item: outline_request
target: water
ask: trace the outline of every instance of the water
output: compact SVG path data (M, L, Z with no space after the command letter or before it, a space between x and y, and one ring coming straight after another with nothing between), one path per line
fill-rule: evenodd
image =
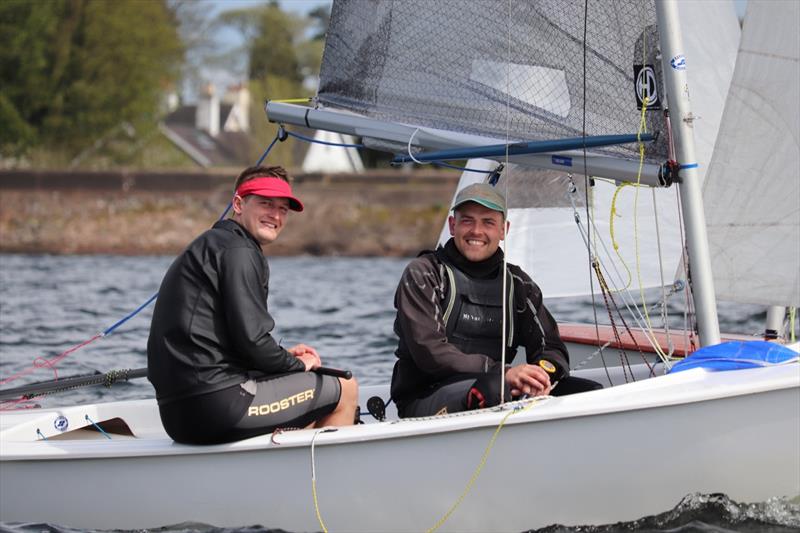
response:
M158 290L159 283L172 258L157 257L0 255L0 381L30 368L38 358L49 359L103 331L137 308ZM392 329L394 289L408 259L384 258L295 258L271 258L270 309L277 323L274 335L286 345L304 341L318 349L325 365L353 370L362 385L384 383L390 380L396 342ZM740 505L722 496L693 495L669 513L606 527L561 528L555 525L545 531L762 531L781 532L800 529L800 502L773 501L755 505ZM151 305L108 335L69 355L57 365L59 377L126 368L146 367L146 343L152 311ZM43 407L118 399L152 398L153 390L144 378L106 388L88 387L35 400ZM721 330L756 333L763 329L764 313L760 307L729 304L720 306ZM594 315L590 300L552 300L547 303L557 320L591 321ZM0 531L73 531L53 524L0 524ZM4 387L52 379L56 372L44 366ZM200 524L181 524L170 531L206 531L210 529ZM669 303L674 312L673 322L681 323L680 300ZM261 527L247 527L238 531L269 531ZM604 323L604 309L598 309L598 318ZM650 300L657 300L658 294L648 293Z
M172 258L161 257L65 256L1 255L0 263L0 381L29 368L38 357L49 359L105 330L130 313L155 293ZM322 259L297 257L271 259L270 309L277 323L273 335L285 345L303 342L318 349L325 365L355 370L361 384L383 383L390 380L396 342L392 329L394 289L407 259ZM58 364L58 376L89 374L96 370L146 367L146 344L152 312L150 305L106 337L97 340L68 356ZM71 404L104 399L134 399L152 397L152 389L146 380L136 380L109 390L101 387L85 388L36 401L43 406ZM56 377L51 369L44 367L25 377L3 386L15 386Z

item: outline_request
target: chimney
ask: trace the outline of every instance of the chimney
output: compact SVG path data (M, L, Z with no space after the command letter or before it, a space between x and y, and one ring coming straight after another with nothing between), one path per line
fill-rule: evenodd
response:
M202 88L197 105L195 127L200 130L205 131L211 136L215 137L219 134L220 126L220 106L219 99L216 93L214 85L209 83Z
M230 117L224 126L225 130L249 132L249 118L250 96L249 89L242 83L229 86L223 98L223 103L227 104L232 106L231 113L236 121L232 125Z

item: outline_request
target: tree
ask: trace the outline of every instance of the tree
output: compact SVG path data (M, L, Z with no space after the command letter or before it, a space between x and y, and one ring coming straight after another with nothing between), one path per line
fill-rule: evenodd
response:
M295 42L302 34L307 21L283 12L275 2L253 8L228 11L221 14L220 19L223 23L237 28L245 38L246 52L248 56L248 79L253 80L262 80L269 76L279 77L298 84L302 82L302 76L295 48Z
M0 76L3 82L3 93L0 99L0 118L7 129L0 138L0 148L5 153L38 145L75 153L123 123L132 123L140 132L155 127L162 95L177 81L184 49L178 33L178 23L164 0L141 1L119 0L112 2L101 0L4 0L0 5L0 39L5 44L0 49Z
M244 36L244 49L240 52L247 55L249 86L253 99L250 123L253 137L259 141L254 145L252 154L254 161L263 151L265 143L269 143L275 136L277 126L266 121L263 114L263 100L310 96L311 91L302 85L306 77L318 74L322 42L306 39L307 28L313 23L313 19L301 18L282 11L275 2L253 8L223 12L220 16L220 23L236 28ZM276 144L269 156L270 163L293 166L297 160L296 140L290 139L285 142Z

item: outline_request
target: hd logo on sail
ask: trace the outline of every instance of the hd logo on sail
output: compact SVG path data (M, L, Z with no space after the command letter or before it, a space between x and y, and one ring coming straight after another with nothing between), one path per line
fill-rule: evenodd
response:
M641 110L646 98L647 100L647 110L656 110L661 108L659 99L658 84L655 68L650 64L644 65L634 65L635 90L636 94L637 109Z
M314 389L309 389L304 391L271 403L254 406L250 406L248 410L247 416L262 416L278 412L303 402L313 399L314 395Z

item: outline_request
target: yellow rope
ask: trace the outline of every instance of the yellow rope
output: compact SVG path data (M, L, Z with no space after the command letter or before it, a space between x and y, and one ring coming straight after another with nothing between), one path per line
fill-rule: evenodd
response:
M431 533L435 531L444 524L459 506L470 491L484 467L490 452L501 430L504 426L508 418L514 413L526 410L532 407L536 403L532 403L522 408L512 410L503 417L491 438L484 452L478 465L472 475L463 491L449 510L436 522L434 526L427 530L427 533Z
M611 206L609 230L613 248L626 272L628 278L623 287L617 290L613 290L610 292L621 292L629 287L632 281L630 269L619 251L619 245L615 238L614 225L615 217L621 216L617 214L616 205L618 194L624 187L633 185L628 182L622 182L616 189L612 198Z
M646 334L650 337L651 343L655 351L664 362L668 363L668 356L665 354L655 336L650 318L642 284L639 248L638 227L638 195L641 181L641 175L644 163L645 151L644 145L640 139L641 134L647 132L646 113L649 102L649 96L645 96L642 103L639 131L637 135L639 138L639 166L637 172L637 177L634 202L634 235L635 253L637 276L647 330ZM642 64L646 65L647 49L646 31L643 35L642 60Z
M309 103L313 101L313 98L309 97L308 97L303 98L282 99L278 99L270 100L271 102L282 103Z
M335 431L335 429L330 429L322 428L316 430L311 440L310 452L311 454L311 471L312 493L316 516L321 528L324 533L329 533L322 518L319 505L316 487L315 449L315 445L316 439L320 433Z
M312 478L312 488L313 498L316 516L319 523L324 533L329 533L323 521L319 507L317 494L316 487L316 482L314 478Z
M634 238L637 280L644 313L645 323L647 327L647 332L651 339L651 344L656 352L662 360L667 361L668 357L664 352L655 337L650 319L641 276L641 263L639 251L638 224L638 195L640 187L640 182L644 161L645 151L644 144L639 142L639 164L635 191L634 208ZM646 131L646 108L650 97L644 97L640 122L640 127L638 135Z
M789 310L790 334L790 342L794 343L796 341L795 326L796 312L797 308L792 306Z

